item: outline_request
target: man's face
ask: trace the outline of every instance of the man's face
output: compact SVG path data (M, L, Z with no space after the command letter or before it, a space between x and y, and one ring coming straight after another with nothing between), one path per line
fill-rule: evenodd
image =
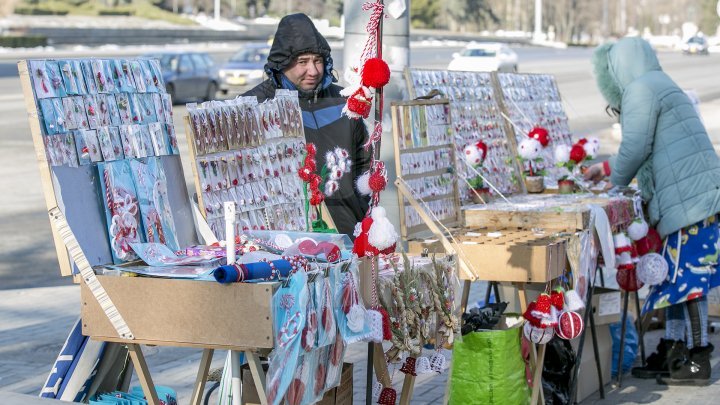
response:
M300 90L305 91L311 91L315 89L323 78L324 68L324 60L320 55L314 54L301 54L284 72L285 76Z

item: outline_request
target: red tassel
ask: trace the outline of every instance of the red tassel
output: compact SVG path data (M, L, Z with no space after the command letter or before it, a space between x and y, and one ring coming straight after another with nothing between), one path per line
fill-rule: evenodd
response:
M389 314L386 309L382 307L378 307L377 310L381 313L382 317L383 329L383 340L391 340L392 336L391 323Z

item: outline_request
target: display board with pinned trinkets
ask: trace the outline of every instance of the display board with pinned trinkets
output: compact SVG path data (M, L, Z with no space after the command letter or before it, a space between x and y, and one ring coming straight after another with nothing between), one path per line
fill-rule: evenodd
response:
M303 206L303 184L296 172L303 162L305 146L302 118L296 91L278 90L275 98L259 104L255 97L242 97L232 100L207 102L200 105L188 103L188 114L186 122L192 167L196 177L196 186L200 208L217 238L224 238L223 201L234 201L237 208L236 232L270 229L285 230L306 230Z
M450 110L452 118L451 129L457 157L455 166L461 182L459 189L463 202L469 202L474 194L471 189L487 188L487 185L479 186L472 184L476 177L484 178L495 186L495 190L489 189L488 193L495 196L499 192L505 195L524 192L524 186L515 157L515 145L508 136L508 127L498 100L499 96L494 85L492 73L486 72L463 72L416 69L406 69L405 75L410 99L431 95L433 91L450 100ZM476 149L482 151L482 159L478 161L467 160L465 155L469 153L476 154Z

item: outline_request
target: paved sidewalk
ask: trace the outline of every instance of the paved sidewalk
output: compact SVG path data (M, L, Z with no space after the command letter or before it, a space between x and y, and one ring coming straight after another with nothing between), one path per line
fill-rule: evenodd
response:
M45 288L8 290L0 291L0 403L11 405L30 403L25 400L16 398L11 400L1 392L9 392L36 396L44 382L70 328L79 315L79 286L63 286ZM658 386L654 381L633 379L630 375L625 377L622 389L615 388L610 384L606 385L606 400L600 400L597 393L584 401L583 404L617 404L622 403L691 404L695 405L716 404L720 394L720 351L715 351L712 362L713 366L712 384L707 388ZM201 351L196 349L157 347L143 347L155 384L170 386L178 392L179 403L188 403L200 359ZM447 373L440 375L424 375L417 378L412 404L440 404L444 396ZM355 344L350 347L345 360L354 364L354 404L364 403L367 344ZM646 338L649 354L659 338L661 331L651 331ZM217 352L211 367L222 367L225 352ZM394 379L398 393L404 374L395 371ZM711 335L712 344L720 348L720 334L716 333ZM480 283L475 283L472 296L479 297L482 290ZM136 380L131 385L139 385Z

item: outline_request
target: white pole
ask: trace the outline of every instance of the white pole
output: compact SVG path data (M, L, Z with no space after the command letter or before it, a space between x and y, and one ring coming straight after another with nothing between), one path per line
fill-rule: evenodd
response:
M542 0L535 0L535 11L534 32L533 37L536 41L542 39Z
M214 0L214 18L215 20L219 20L220 18L220 0Z

